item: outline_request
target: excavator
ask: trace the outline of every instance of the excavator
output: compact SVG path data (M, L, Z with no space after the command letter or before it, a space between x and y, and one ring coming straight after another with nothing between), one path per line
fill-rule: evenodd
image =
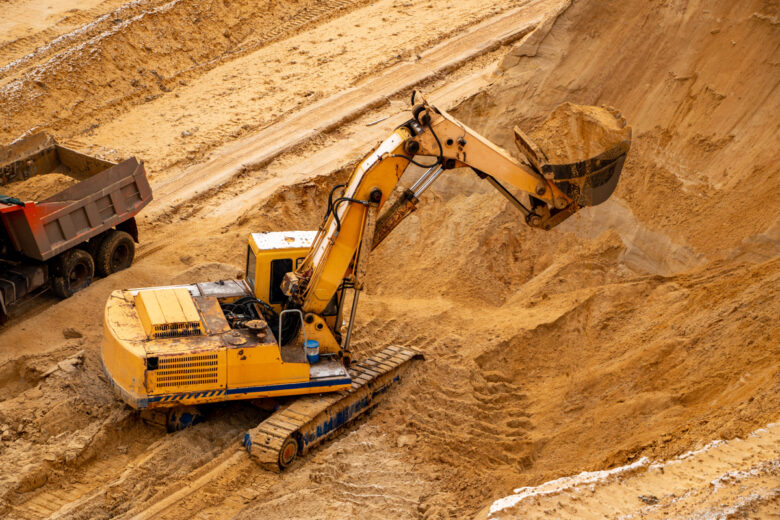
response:
M252 458L266 469L280 471L364 413L376 406L420 353L410 348L390 346L369 357L355 360L350 346L360 293L365 284L369 254L418 206L421 195L439 178L455 168L469 168L493 186L520 211L527 225L548 231L581 208L601 203L613 193L630 145L630 130L617 112L610 112L618 124L627 129L627 137L592 158L563 164L550 162L542 149L517 127L514 138L525 161L515 158L444 111L413 95L411 116L359 162L346 183L332 187L324 218L318 230L249 234L244 279L114 291L105 306L102 357L104 372L119 396L145 419L176 430L198 421L197 405L235 400L274 403L271 415L244 434L243 443ZM400 189L399 179L411 164L425 170L409 189Z

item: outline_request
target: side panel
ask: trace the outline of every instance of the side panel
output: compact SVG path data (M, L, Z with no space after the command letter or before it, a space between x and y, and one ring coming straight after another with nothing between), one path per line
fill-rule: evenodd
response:
M227 380L227 371L226 354L224 349L215 349L213 350L183 354L159 355L158 360L158 369L146 371L147 385L150 395L154 395L181 392L195 392L221 389L225 388Z
M126 348L125 343L119 339L120 334L115 330L114 326L122 327L123 323L130 325L130 320L134 319L135 315L124 311L126 309L112 308L113 301L109 299L109 303L106 307L104 318L104 331L101 349L101 354L104 372L124 401L136 409L145 406L147 396L144 384L145 374L145 368L144 361L141 355ZM120 291L116 291L110 296L116 302L123 300ZM111 319L117 319L119 323L114 324Z
M320 315L310 314L311 322L304 323L306 335L306 339L315 340L319 343L320 352L325 354L329 353L336 354L341 350L340 344L336 339L324 319Z
M229 347L226 352L228 380L228 388L236 388L271 385L281 385L309 381L309 371L310 367L308 363L286 363L282 361L278 346L273 343L249 347Z

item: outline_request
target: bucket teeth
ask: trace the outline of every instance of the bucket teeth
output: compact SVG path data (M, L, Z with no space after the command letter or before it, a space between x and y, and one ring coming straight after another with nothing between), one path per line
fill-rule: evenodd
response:
M289 438L297 441L298 453L303 455L315 446L335 435L346 425L376 405L385 394L385 390L394 384L414 359L422 359L422 355L416 351L393 346L384 349L372 357L353 364L349 369L353 382L351 389L338 392L300 397L283 407L245 434L243 443L250 456L263 468L277 472L290 462L283 464L282 450Z

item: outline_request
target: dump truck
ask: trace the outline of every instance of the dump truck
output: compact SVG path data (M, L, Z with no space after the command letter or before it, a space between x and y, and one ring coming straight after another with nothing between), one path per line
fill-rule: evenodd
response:
M561 163L516 127L515 139L522 162L445 112L424 101L413 103L411 117L358 162L347 183L333 186L318 230L280 231L250 234L244 257L246 269L243 279L118 290L111 294L105 307L102 361L105 374L119 396L146 419L174 430L196 422L198 405L236 400L270 400L278 406L274 413L244 434L243 443L252 458L262 466L278 472L379 403L420 353L410 347L390 345L369 358L356 356L350 348L360 292L364 287L370 253L418 207L421 195L438 179L457 168L470 168L519 210L520 221L536 229L550 230L582 208L606 201L614 191L630 145L630 128L616 110L599 110L599 117L613 128L614 139L589 157ZM600 136L599 143L606 142L599 120L579 118L582 129L565 139L572 144L588 135ZM398 191L400 178L412 163L425 170L411 187Z
M96 275L107 276L129 266L133 260L139 231L134 216L152 200L152 194L143 163L134 158L115 163L84 154L60 145L48 134L34 134L0 149L0 325L6 322L12 309L31 297L50 290L63 299L88 286ZM55 173L74 178L77 182L41 200L31 201L3 194L7 190L36 176Z

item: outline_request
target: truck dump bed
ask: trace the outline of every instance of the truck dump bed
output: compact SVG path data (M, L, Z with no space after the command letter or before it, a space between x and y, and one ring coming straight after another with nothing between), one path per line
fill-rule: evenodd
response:
M45 261L133 217L153 199L143 164L132 158L117 164L86 155L59 145L53 138L44 134L37 134L0 149L0 221L5 229L12 247L29 258ZM3 196L3 185L54 172L64 173L80 182L40 201L23 201Z

